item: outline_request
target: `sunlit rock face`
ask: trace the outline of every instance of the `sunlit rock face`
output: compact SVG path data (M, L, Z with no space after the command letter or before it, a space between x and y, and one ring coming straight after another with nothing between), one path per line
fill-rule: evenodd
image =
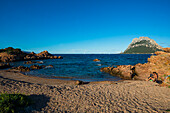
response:
M148 37L141 37L137 38L134 38L131 43L128 47L124 52L124 53L129 54L127 53L132 54L135 53L133 54L140 53L153 53L157 51L162 51L163 48L159 45L153 40Z
M124 79L131 79L131 76L133 72L132 69L134 67L135 69L135 73L138 75L134 78L140 80L146 80L151 73L156 72L157 72L159 76L159 80L160 79L166 75L170 75L170 53L168 52L170 49L170 48L165 48L167 49L162 49L165 51L160 51L154 53L157 55L152 55L149 59L148 57L148 62L144 64L141 64L139 63L133 66L131 66L133 65L122 65L115 67L117 68L111 67L107 67L101 68L101 71L104 72L109 73L114 76L118 76Z
M43 51L43 52L37 54L33 52L28 53L23 51L20 50L22 49L15 49L11 47L7 47L9 48L1 49L0 50L0 62L11 62L18 61L29 60L33 60L48 59L63 59L63 57L61 56L55 56L51 54L47 51Z

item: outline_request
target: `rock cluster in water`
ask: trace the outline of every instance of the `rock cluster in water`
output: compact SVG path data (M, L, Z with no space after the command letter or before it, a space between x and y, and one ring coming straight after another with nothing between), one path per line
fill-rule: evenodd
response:
M118 76L124 79L131 79L131 75L134 73L138 74L137 75L136 77L135 75L135 79L142 80L146 80L151 73L156 72L158 73L159 77L159 79L161 79L166 75L170 75L170 48L164 48L163 50L165 51L159 51L154 53L157 55L152 55L149 59L148 57L148 62L144 64L141 64L139 63L133 66L131 65L122 65L115 67L117 68L111 67L106 67L100 69L102 70L100 71L109 73L114 76ZM134 71L133 69L134 67Z
M53 65L47 65L49 66L41 65L33 65L29 67L22 66L14 67L12 67L12 70L17 70L21 72L27 72L31 70L34 70L46 68L53 68Z
M7 47L9 48L1 49L0 50L0 62L12 62L17 61L30 60L34 60L49 59L61 59L64 57L60 56L55 56L51 54L47 51L43 51L43 52L37 54L33 52L29 53L27 53L20 50L22 49L15 49L11 47Z
M8 63L0 63L0 69L10 68L12 66Z

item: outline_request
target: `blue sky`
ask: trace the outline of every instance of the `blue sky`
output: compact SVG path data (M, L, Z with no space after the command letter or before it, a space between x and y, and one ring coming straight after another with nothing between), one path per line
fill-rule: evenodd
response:
M47 50L53 53L118 53L125 50L132 40L134 38L142 36L147 36L155 40L159 44L164 47L170 47L170 0L0 0L0 48L4 48L10 46L24 50L39 52L45 50Z

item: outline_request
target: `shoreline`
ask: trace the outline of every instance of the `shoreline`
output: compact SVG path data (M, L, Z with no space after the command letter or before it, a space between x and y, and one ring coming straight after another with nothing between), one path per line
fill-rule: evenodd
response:
M57 79L52 78L38 77L31 75L26 75L16 70L0 70L0 77L7 79L10 79L20 81L31 83L44 85L48 85L52 86L64 84L62 85L77 85L77 82L80 80L65 80L64 81L65 77L56 77ZM81 84L101 84L99 83L104 84L115 84L115 83L124 81L125 80L120 80L118 81L97 81L85 82L81 81L84 82Z

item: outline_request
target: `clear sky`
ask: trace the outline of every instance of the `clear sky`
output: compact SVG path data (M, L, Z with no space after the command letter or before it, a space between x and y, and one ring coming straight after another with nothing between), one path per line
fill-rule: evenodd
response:
M170 47L170 0L0 0L0 48L5 48L9 46L16 48L20 48L24 50L39 52L45 50L47 50L52 53L118 53L125 50L132 40L134 38L142 36L147 36L155 40L159 44L164 47Z

